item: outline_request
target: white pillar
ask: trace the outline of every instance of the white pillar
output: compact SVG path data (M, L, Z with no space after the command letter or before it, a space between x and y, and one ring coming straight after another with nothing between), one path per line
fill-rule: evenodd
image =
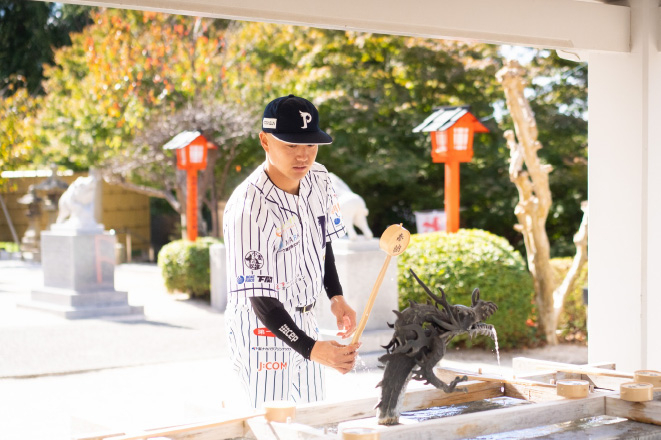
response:
M210 293L211 307L217 311L224 312L227 306L228 288L226 269L227 265L226 258L226 249L223 243L218 243L210 246Z
M661 333L661 242L661 113L661 58L657 45L657 35L659 31L659 8L657 0L631 0L631 53L603 53L593 52L589 54L589 181L588 185L590 209L589 242L589 304L588 308L589 362L614 361L619 369L630 370L645 368L661 369L661 343L653 339Z

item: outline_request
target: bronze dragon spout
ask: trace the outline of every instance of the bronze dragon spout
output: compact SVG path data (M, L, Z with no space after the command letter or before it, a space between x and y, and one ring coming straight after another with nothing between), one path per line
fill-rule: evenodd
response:
M377 385L382 387L381 399L377 406L378 410L378 424L391 425L398 423L405 388L411 378L431 384L447 393L455 391L457 383L468 380L466 376L457 377L448 385L435 376L433 368L445 355L447 345L455 336L466 333L471 336L484 335L493 337L493 325L482 323L498 309L496 303L480 300L479 288L473 291L471 307L449 304L444 291L439 287L442 296L435 295L418 277L413 270L409 271L431 298L425 305L410 301L410 306L401 312L393 311L398 316L394 324L388 324L394 331L393 338L385 348L388 353L378 358L385 366L383 380Z

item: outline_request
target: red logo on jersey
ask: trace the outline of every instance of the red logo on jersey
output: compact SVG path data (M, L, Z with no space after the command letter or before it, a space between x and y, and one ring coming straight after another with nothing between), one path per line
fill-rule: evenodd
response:
M256 336L272 337L276 337L275 336L268 328L257 328L253 331Z
M284 362L265 362L267 363L260 362L259 364L258 371L267 370L280 370L287 369L288 367L288 363Z

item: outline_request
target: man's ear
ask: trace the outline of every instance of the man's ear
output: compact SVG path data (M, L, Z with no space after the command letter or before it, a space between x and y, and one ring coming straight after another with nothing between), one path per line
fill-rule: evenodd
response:
M265 152L268 153L269 151L269 139L266 133L262 131L260 131L259 136L261 145Z

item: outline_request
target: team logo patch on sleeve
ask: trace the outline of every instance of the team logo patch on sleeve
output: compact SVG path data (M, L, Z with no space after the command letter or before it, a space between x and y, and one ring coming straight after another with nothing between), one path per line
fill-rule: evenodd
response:
M249 269L254 270L258 270L262 268L264 264L264 258L259 252L255 251L250 251L245 255L244 260L245 264Z

